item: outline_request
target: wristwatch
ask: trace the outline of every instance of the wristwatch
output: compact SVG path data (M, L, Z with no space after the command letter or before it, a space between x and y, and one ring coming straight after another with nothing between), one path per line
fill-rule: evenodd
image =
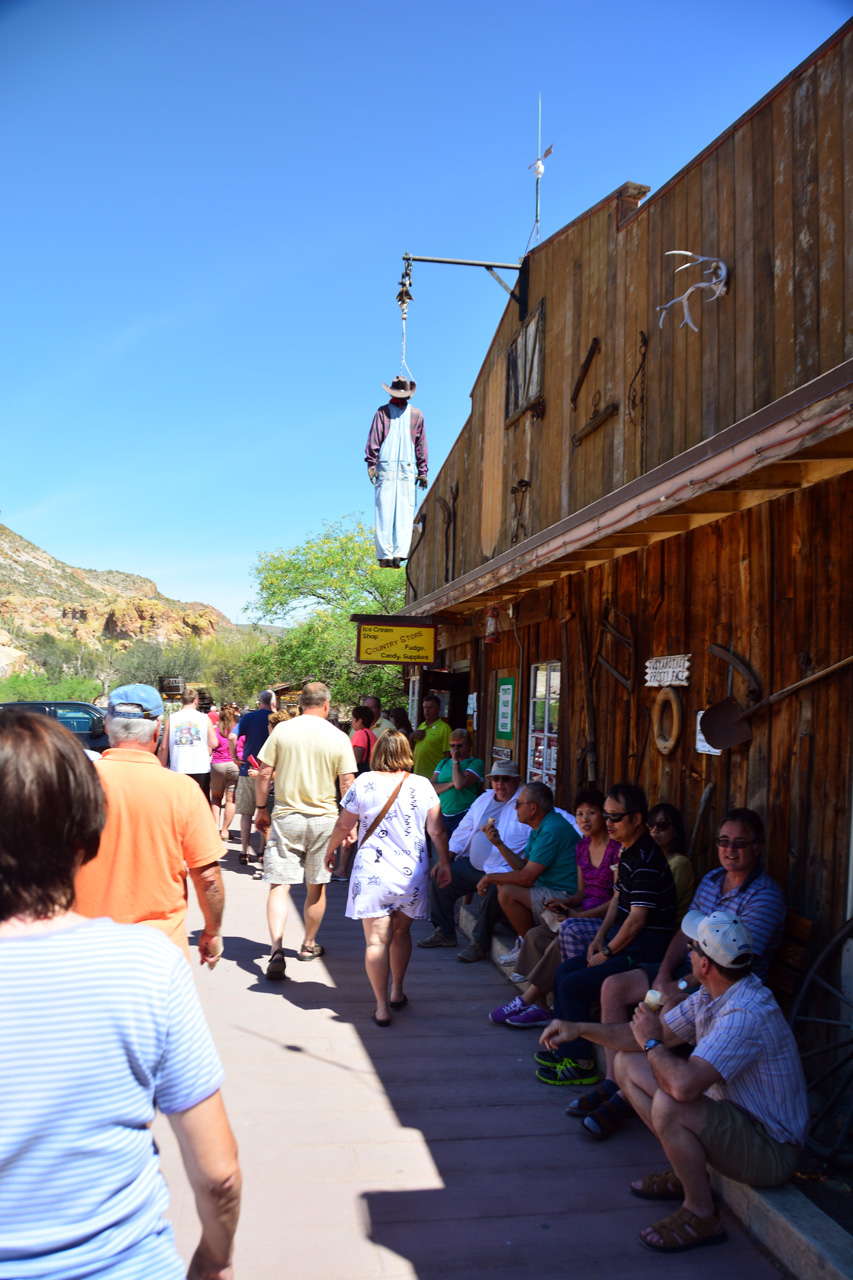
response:
M683 977L677 981L677 986L680 991L685 992L690 989L690 985L686 977Z
M643 1048L644 1052L647 1054L656 1047L664 1043L660 1040L655 1038L650 1038L644 1043Z
M601 954L605 956L605 958L611 958L613 954L609 945L606 942L601 948Z

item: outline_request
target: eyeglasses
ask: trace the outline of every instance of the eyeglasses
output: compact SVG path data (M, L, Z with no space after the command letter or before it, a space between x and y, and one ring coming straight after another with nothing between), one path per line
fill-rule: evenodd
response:
M725 836L721 836L717 838L717 846L724 849L731 848L740 851L757 843L755 840L738 839L733 840Z
M673 823L663 820L659 820L655 822L647 824L649 831L664 831L670 829Z
M514 807L517 809L524 806L528 805L532 802L519 800L515 802Z
M620 813L612 813L604 812L603 816L605 823L612 824L617 824L623 820L628 815L627 811Z

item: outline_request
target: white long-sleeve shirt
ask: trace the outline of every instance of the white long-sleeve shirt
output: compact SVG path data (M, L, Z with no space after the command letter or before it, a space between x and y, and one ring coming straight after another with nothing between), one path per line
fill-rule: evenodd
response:
M520 823L516 816L515 803L517 792L504 803L497 802L493 789L489 789L476 799L450 838L449 843L450 850L454 855L467 857L475 869L488 873L506 872L511 870L498 849L482 833L482 829L489 817L494 818L502 842L521 858L532 829Z

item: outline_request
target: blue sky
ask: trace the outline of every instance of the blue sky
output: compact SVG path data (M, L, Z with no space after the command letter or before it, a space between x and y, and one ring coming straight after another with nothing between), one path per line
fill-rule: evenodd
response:
M373 509L362 453L371 418L400 362L400 315L395 300L403 252L514 261L524 252L533 223L538 92L543 99L543 145L555 145L542 184L543 239L627 179L658 187L836 30L852 11L838 0L751 0L713 4L553 3L314 4L262 0L5 0L0 3L0 166L4 187L0 281L0 521L70 564L144 574L169 596L211 602L234 619L253 595L251 568L260 552L297 544L327 520ZM506 300L485 271L416 265L406 359L418 383L434 476L466 418L472 385Z

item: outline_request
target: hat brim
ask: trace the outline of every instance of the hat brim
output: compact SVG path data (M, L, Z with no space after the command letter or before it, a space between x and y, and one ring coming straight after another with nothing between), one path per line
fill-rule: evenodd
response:
M681 930L690 941L698 942L698 927L706 917L705 912L693 910L687 913L681 921Z
M408 399L412 397L416 388L416 384L412 384L411 390L407 391L395 390L383 383L382 386L384 391L389 394L392 398L401 399Z

